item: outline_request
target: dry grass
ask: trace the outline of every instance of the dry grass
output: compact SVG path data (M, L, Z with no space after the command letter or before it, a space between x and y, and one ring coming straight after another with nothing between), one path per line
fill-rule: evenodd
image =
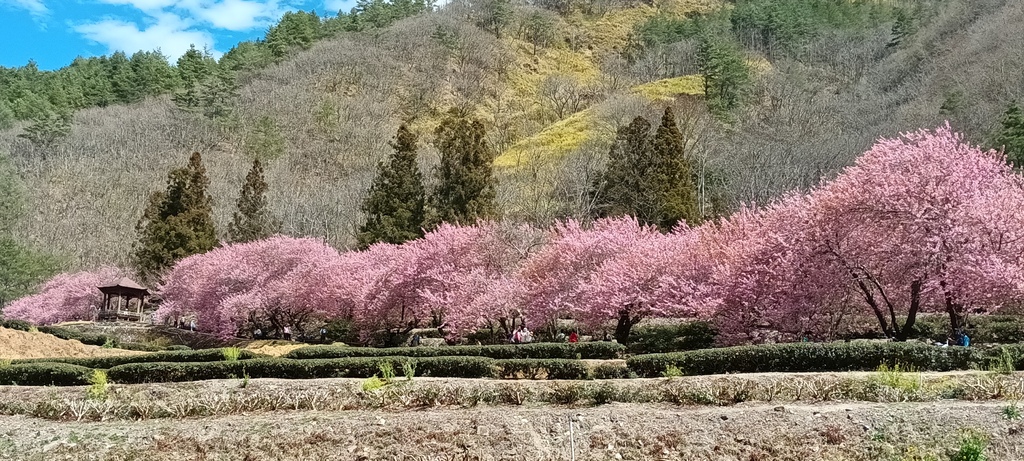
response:
M64 340L48 334L8 329L0 327L0 359L22 359L56 357L98 357L105 356L138 355L144 352L115 349L83 344L76 340Z

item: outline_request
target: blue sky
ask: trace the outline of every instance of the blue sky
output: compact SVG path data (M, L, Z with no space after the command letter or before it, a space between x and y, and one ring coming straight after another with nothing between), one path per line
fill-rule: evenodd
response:
M174 62L191 44L210 49L217 57L240 41L262 37L268 26L274 23L286 10L316 10L318 14L332 16L339 10L350 11L356 0L192 0L180 1L158 0L0 0L0 66L10 67L21 66L33 59L42 70L53 70L67 65L77 56L98 56L122 50L130 55L136 51L159 49Z

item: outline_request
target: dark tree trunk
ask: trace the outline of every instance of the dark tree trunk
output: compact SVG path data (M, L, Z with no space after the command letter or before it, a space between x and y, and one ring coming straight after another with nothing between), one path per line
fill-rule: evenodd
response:
M641 319L638 317L630 317L629 309L622 309L619 314L619 318L616 327L614 336L617 342L624 345L628 340L631 329Z
M921 281L914 281L911 285L911 297L909 310L907 319L903 326L899 331L895 339L898 341L906 341L911 333L916 322L916 317L920 307L920 299L922 283Z

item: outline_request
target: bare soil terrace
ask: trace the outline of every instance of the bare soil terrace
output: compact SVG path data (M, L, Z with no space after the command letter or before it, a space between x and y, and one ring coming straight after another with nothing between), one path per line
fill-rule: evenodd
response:
M840 383L873 382L873 373L799 373L595 381L510 381L437 378L417 378L388 387L395 392L362 391L359 379L290 380L276 379L222 380L167 384L113 385L106 401L87 400L84 387L6 387L0 390L0 459L25 460L406 460L567 460L668 459L757 461L780 460L945 460L966 433L978 434L988 440L987 460L1024 460L1024 421L1006 415L1021 397L1024 374L998 375L984 372L922 373L922 388L957 385L967 390L962 400L945 400L930 391L916 394L874 393L872 398L898 399L881 402L830 399ZM621 395L657 397L709 390L721 400L701 405L657 402L598 404L584 397L571 406L552 403L551 396L575 387L613 387ZM517 391L528 397L516 404L472 400L473 393L499 395ZM725 404L739 392L752 400L736 404ZM48 406L64 408L63 413L48 413ZM770 390L775 397L770 402L763 399ZM897 401L906 398L923 399L912 402Z
M754 460L910 460L945 459L946 451L954 448L965 431L976 431L991 439L986 454L989 460L1024 460L1024 423L1003 418L1004 402L931 402L892 404L868 403L840 403L801 405L742 404L729 407L684 407L660 404L616 404L579 408L548 406L437 408L421 411L294 411L184 419L96 422L57 422L21 416L0 416L0 455L3 459L46 460L301 460L310 459L365 460L561 460L574 459L587 460L621 459Z

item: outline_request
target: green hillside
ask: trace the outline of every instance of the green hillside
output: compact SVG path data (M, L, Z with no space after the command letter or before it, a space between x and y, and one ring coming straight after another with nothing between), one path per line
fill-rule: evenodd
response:
M24 69L0 69L0 153L8 155L19 176L25 208L10 231L19 242L51 253L68 268L128 263L147 195L164 188L168 170L184 165L191 151L201 151L209 173L216 225L225 236L242 181L255 157L264 163L270 206L288 235L319 237L338 247L350 247L360 222L359 204L400 123L406 122L421 137L420 166L426 177L439 158L431 143L435 126L452 110L482 119L495 155L498 203L507 217L539 223L592 214L587 193L603 166L617 129L639 115L653 121L671 104L716 207L727 209L743 202L763 202L785 191L814 184L843 167L876 138L948 121L976 143L991 144L1006 106L1024 96L1024 11L1016 0L770 0L639 2L616 0L547 0L526 4L489 0L457 3L426 13L418 3L375 2L353 14L334 18L291 14L262 41L240 45L218 63L206 59L197 90L208 98L189 107L181 66L168 66L166 83L67 99L54 83L58 78ZM108 61L74 63L74 72L107 72ZM84 96L70 69L59 77Z

